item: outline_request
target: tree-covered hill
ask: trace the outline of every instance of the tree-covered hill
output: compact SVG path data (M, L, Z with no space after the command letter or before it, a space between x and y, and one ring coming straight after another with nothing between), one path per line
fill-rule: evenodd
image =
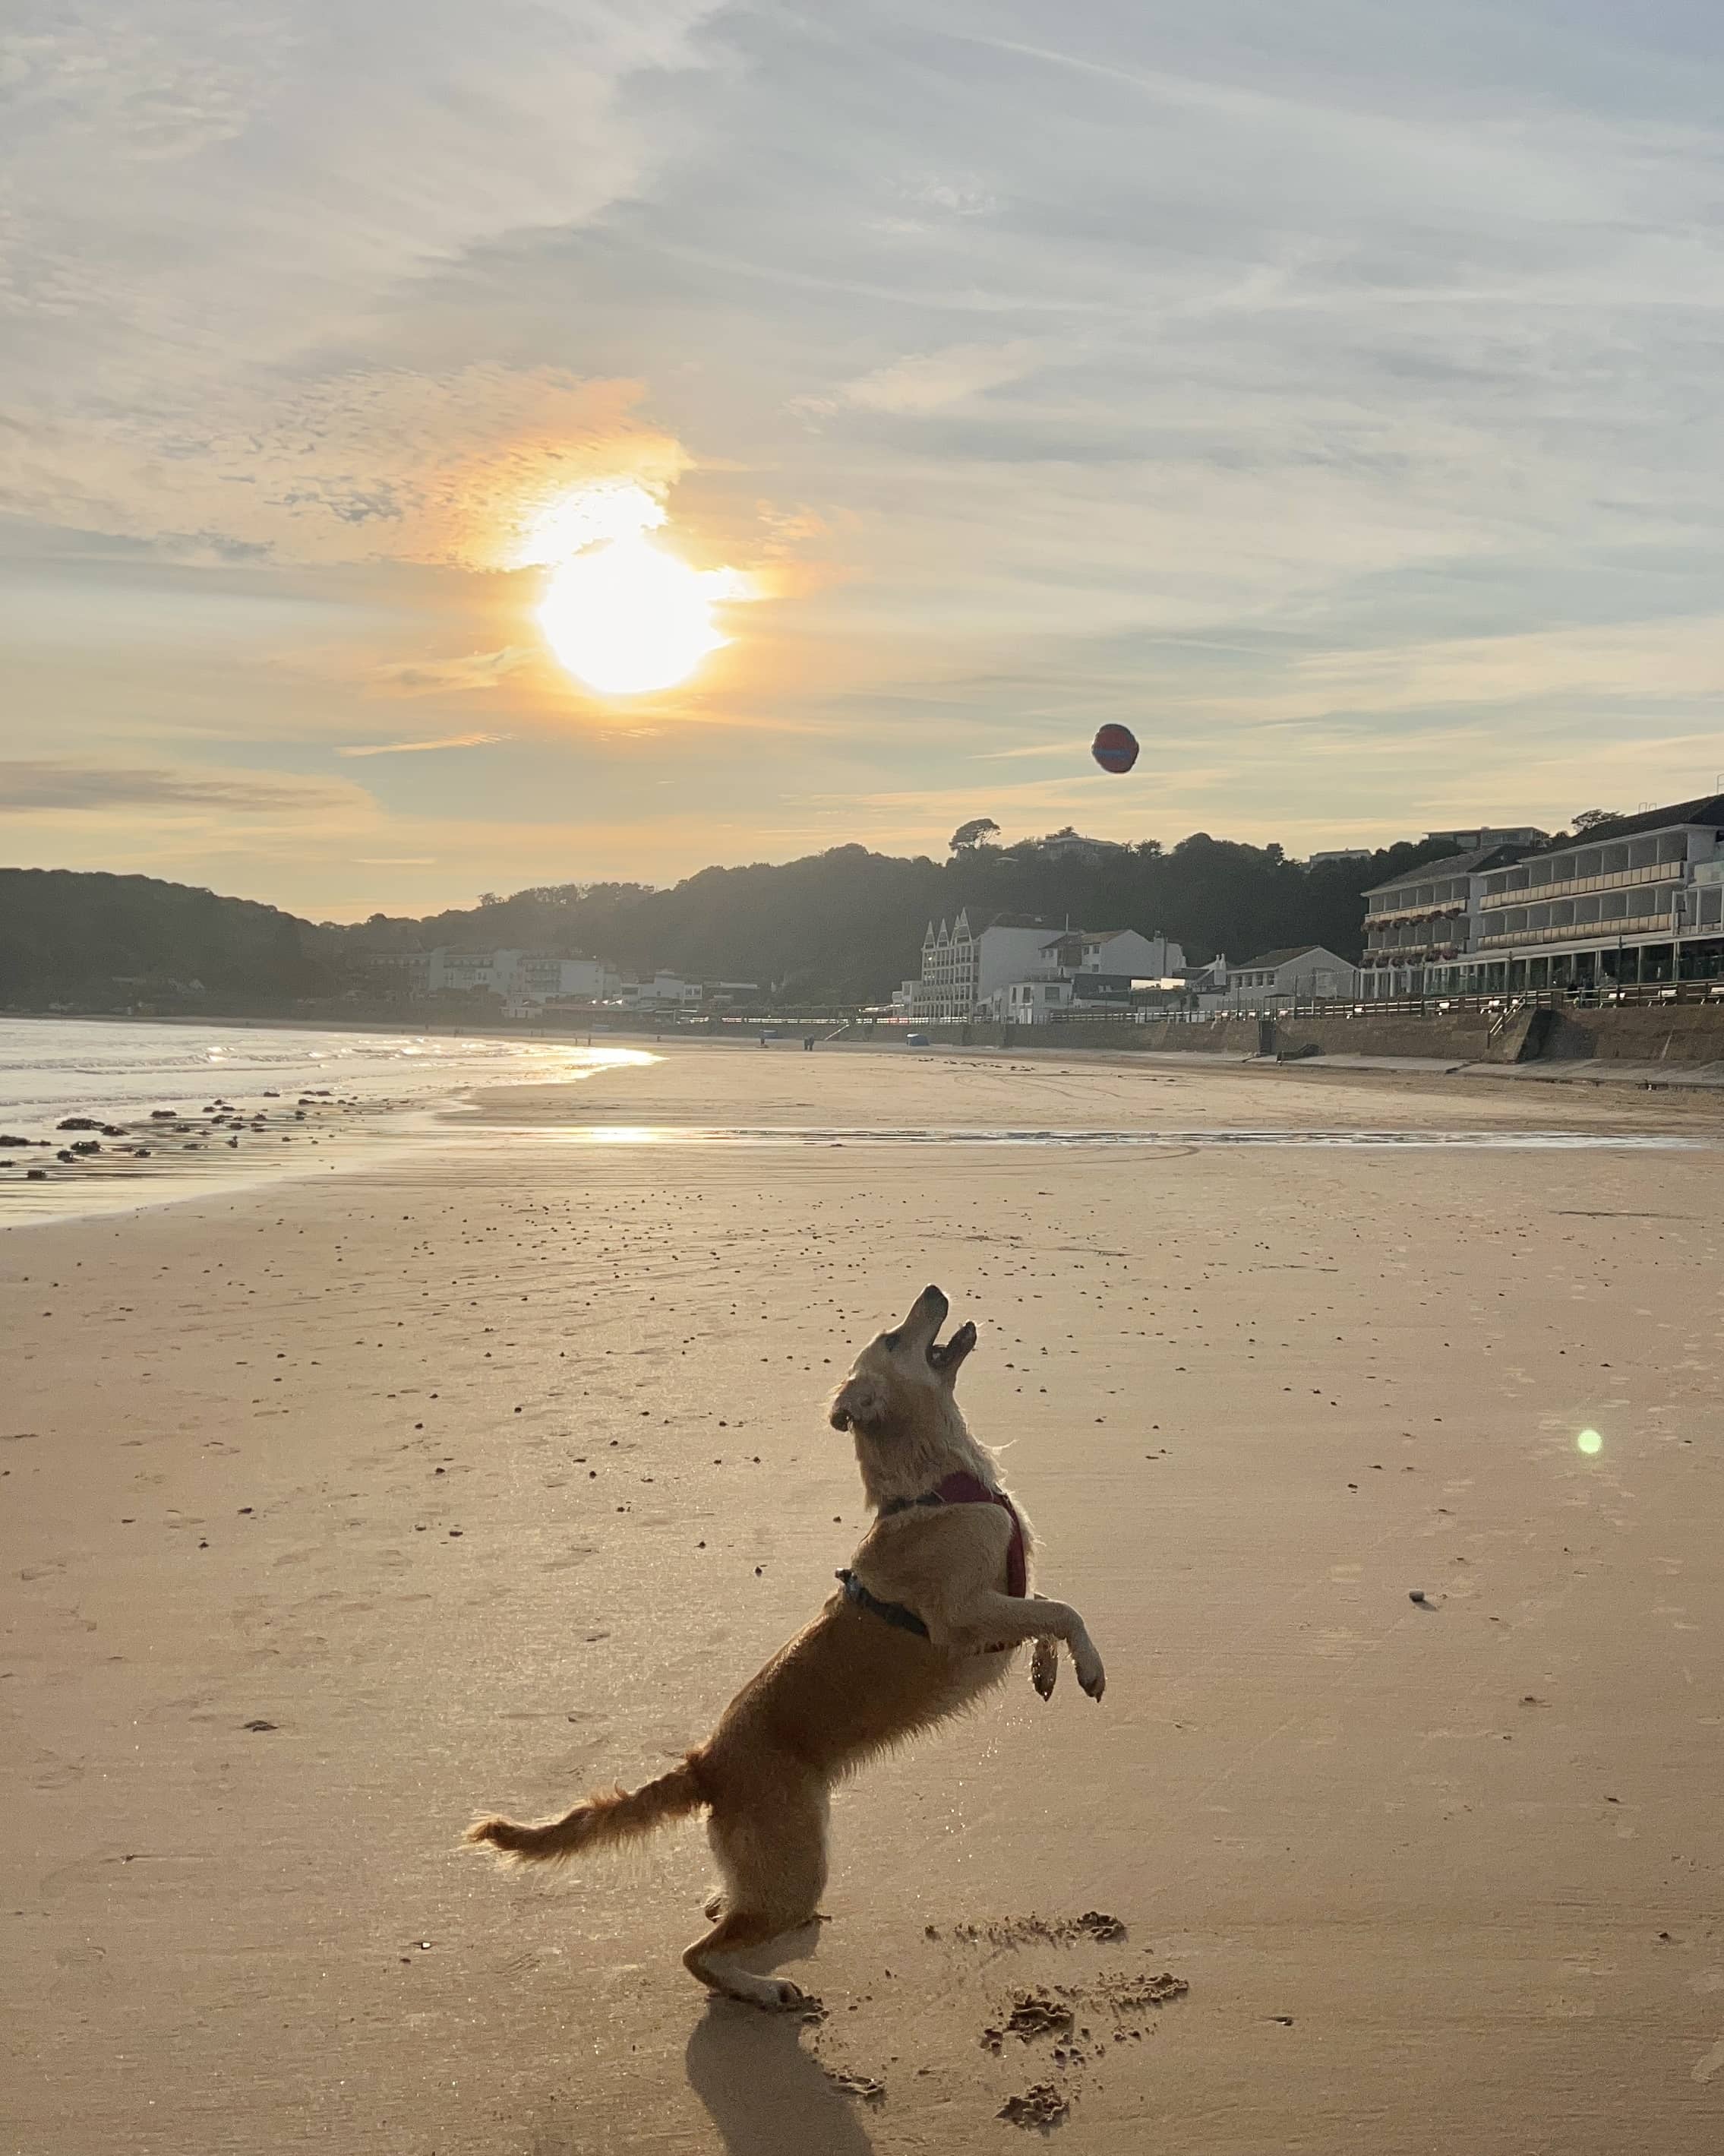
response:
M67 870L0 868L0 1004L34 1009L55 1002L100 1009L118 1001L173 999L197 983L213 998L263 1007L331 991L340 983L339 946L306 923L273 907L149 877Z
M1278 846L1248 846L1198 833L1175 844L1090 845L1066 833L1003 847L969 839L945 860L888 856L853 844L785 864L708 868L670 887L572 880L418 919L377 915L357 926L315 925L269 906L146 877L0 868L0 1005L108 1008L201 995L225 1008L262 1010L374 988L362 959L375 950L511 946L609 958L627 973L670 970L692 978L757 983L788 1003L871 1004L916 970L927 921L1009 912L1093 929L1165 930L1198 959L1224 951L1237 963L1263 949L1311 941L1352 957L1360 947L1363 890L1444 849L1404 844L1358 860L1309 865L1287 859Z
M970 844L945 861L885 855L851 844L786 864L709 868L670 888L581 882L528 890L416 921L378 916L350 932L359 943L376 947L522 946L608 957L626 969L666 968L697 979L756 981L798 1001L875 1002L916 970L927 921L1010 912L1090 928L1165 930L1198 958L1224 951L1237 962L1265 949L1310 940L1352 957L1361 947L1363 890L1444 848L1403 844L1360 860L1308 865L1288 860L1278 846L1253 847L1196 834L1165 850L1158 842L1089 848L1063 834L1003 847Z

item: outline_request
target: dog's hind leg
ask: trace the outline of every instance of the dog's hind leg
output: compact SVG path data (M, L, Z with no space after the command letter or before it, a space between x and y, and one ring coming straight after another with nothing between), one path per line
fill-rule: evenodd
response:
M711 1989L745 2003L773 2010L793 2010L811 2003L797 1984L736 1968L730 1957L794 1932L813 1921L826 1876L824 1789L804 1787L787 1789L781 1784L768 1790L750 1791L747 1802L718 1804L708 1828L726 1884L712 1899L722 1910L711 1932L689 1947L682 1959L691 1974Z
M686 1949L682 1960L691 1974L711 1989L741 2002L774 2010L790 2010L811 2003L799 1987L791 1981L758 1975L731 1964L729 1955L766 1944L795 1926L786 1926L777 1915L732 1910L719 1919L711 1930Z

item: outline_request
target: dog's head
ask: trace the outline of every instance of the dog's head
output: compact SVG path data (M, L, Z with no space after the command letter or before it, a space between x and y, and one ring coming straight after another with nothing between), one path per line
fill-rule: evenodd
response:
M967 1322L942 1344L938 1337L949 1312L948 1299L938 1287L931 1286L921 1293L900 1325L876 1337L858 1356L849 1377L833 1399L829 1418L834 1428L869 1437L885 1437L900 1429L908 1431L949 1409L958 1371L977 1342L976 1327Z

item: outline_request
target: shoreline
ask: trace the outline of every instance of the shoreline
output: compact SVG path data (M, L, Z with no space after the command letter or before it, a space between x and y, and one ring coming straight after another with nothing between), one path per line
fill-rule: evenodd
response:
M508 1135L591 1131L595 1141L650 1145L656 1130L685 1145L882 1143L869 1121L870 1084L851 1087L859 1116L849 1123L805 1119L772 1102L808 1089L807 1059L797 1053L721 1060L779 1120L716 1122L700 1105L657 1084L627 1081L659 1066L698 1072L705 1050L749 1045L677 1037L649 1050L611 1041L593 1050L561 1042L570 1055L616 1059L563 1071L465 1075L417 1094L260 1101L273 1090L239 1086L219 1116L209 1104L165 1122L122 1108L110 1122L98 1107L88 1116L105 1129L99 1156L60 1158L88 1134L59 1132L0 1155L0 1231L185 1204L381 1168L408 1148L493 1148ZM1128 1145L1244 1143L1257 1122L1271 1143L1296 1121L1321 1137L1335 1110L1341 1138L1380 1129L1387 1149L1400 1132L1434 1129L1439 1103L1449 1106L1449 1142L1463 1142L1468 1131L1520 1132L1529 1146L1544 1132L1559 1142L1589 1132L1593 1147L1632 1147L1639 1133L1662 1131L1697 1147L1724 1131L1724 1098L1702 1092L1542 1086L1538 1091L1461 1070L1255 1063L1127 1052L943 1048L906 1052L898 1043L833 1043L852 1069L891 1050L912 1091L940 1093L942 1073L1016 1081L1026 1111L976 1131L942 1098L924 1126L901 1132L902 1144ZM1049 1124L1026 1112L1046 1087L1094 1079L1119 1112L1112 1120L1062 1112ZM235 1075L214 1065L198 1074L207 1081ZM290 1159L259 1147L292 1142ZM148 1142L148 1167L131 1158L139 1142ZM620 1101L605 1080L625 1079Z
M1017 1057L1090 1063L1251 1070L1267 1075L1295 1068L1315 1076L1329 1074L1380 1078L1423 1076L1486 1085L1545 1085L1716 1096L1724 1114L1724 1061L1695 1066L1703 1075L1685 1076L1685 1065L1619 1059L1552 1059L1521 1065L1495 1065L1449 1056L1305 1055L1283 1062L1235 1053L1127 1050L1013 1041L1010 1045L934 1043L927 1049L911 1050L903 1034L819 1039L817 1051L963 1057L985 1061ZM226 1027L239 1031L316 1033L513 1043L554 1049L651 1044L649 1054L675 1047L745 1049L758 1053L761 1030L774 1034L773 1052L789 1052L808 1029L807 1023L785 1018L740 1021L727 1031L706 1034L606 1024L564 1029L434 1019L204 1016L181 1014L132 1017L124 1014L0 1011L0 1021L155 1025L185 1029Z
M194 1039L217 1041L207 1060L160 1061L143 1046L134 1061L118 1055L106 1064L74 1030L59 1057L9 1062L0 1074L0 1089L18 1096L0 1108L0 1231L223 1196L379 1165L398 1147L448 1140L439 1118L478 1082L496 1082L503 1070L552 1091L577 1083L607 1067L630 1067L651 1060L642 1050L557 1044L528 1060L413 1052L428 1035L331 1034L323 1027L285 1029L309 1045L303 1055L244 1060L229 1028L198 1026ZM354 1060L324 1050L333 1038L355 1043ZM364 1054L404 1039L405 1053ZM457 1049L491 1046L458 1033ZM147 1041L153 1020L131 1030Z

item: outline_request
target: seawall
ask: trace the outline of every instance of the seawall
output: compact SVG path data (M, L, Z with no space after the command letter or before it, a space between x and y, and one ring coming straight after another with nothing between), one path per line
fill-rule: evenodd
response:
M1213 1055L1235 1060L1255 1057L1357 1056L1505 1064L1590 1060L1700 1064L1724 1061L1724 1002L1713 1004L1585 1010L1522 1009L1504 1022L1483 1013L1341 1014L1316 1018L1219 1017L1197 1022L1059 1021L1030 1027L987 1023L921 1028L931 1043L961 1046Z

